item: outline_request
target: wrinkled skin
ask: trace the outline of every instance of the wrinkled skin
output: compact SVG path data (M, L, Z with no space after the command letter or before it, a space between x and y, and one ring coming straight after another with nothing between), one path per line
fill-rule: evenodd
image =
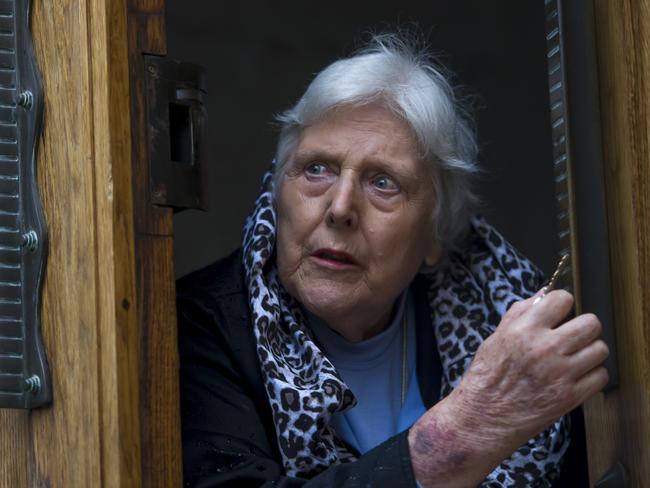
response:
M608 355L608 346L599 338L602 328L600 321L592 314L584 314L562 323L573 306L573 296L561 290L551 292L534 305L534 297L514 304L503 318L495 333L480 346L471 366L457 389L418 420L409 433L409 441L416 475L422 486L468 487L477 485L493 469L526 441L603 388L608 380L607 372L601 365Z
M376 335L387 325L396 299L409 284L424 261L434 262L440 250L433 238L432 210L435 202L432 183L432 167L420 159L418 145L409 126L390 111L374 104L362 107L337 109L304 130L294 155L288 163L279 189L278 206L277 260L280 279L284 287L310 311L352 342ZM314 256L315 252L323 248L346 252L355 263L342 264Z

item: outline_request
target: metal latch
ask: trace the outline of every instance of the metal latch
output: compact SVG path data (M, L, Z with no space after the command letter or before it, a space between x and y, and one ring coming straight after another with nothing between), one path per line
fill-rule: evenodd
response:
M174 207L176 209L207 209L206 175L207 161L207 113L204 103L204 98L207 93L205 83L205 69L199 65L171 60L161 56L145 55L145 69L148 137L149 151L149 175L151 202L157 205Z

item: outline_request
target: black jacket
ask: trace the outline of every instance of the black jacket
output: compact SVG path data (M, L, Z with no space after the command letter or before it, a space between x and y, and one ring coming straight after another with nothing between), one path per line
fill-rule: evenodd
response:
M406 432L396 435L360 457L356 462L332 466L309 481L285 476L277 444L275 430L258 360L246 289L243 281L241 254L238 250L229 257L178 280L177 289L183 452L185 486L198 487L230 486L325 487L415 487ZM416 364L418 381L425 406L429 408L437 401L440 388L441 368L430 320L424 287L416 280L413 286L416 306L417 342Z

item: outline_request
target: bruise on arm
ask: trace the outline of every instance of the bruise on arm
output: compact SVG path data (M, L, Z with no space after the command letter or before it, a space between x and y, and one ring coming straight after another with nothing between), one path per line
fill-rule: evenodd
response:
M467 447L458 434L453 429L446 426L440 420L433 417L420 422L411 431L412 442L410 442L412 463L416 478L424 487L445 486L472 486L464 484L455 484L456 479L461 472L465 471L473 451Z
M409 432L409 443L412 465L417 481L426 488L443 487L475 487L515 449L506 433L495 427L493 419L481 417L481 412L475 411L470 414L459 409L457 404L448 405L444 399L419 419Z

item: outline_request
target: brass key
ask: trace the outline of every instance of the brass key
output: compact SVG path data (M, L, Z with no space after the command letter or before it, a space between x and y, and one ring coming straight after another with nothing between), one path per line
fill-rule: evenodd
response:
M569 255L567 252L560 260L557 267L547 285L542 288L542 294L535 299L533 303L534 304L538 303L541 299L545 297L547 293L548 293L554 289L558 281L559 277L568 263L569 259Z

